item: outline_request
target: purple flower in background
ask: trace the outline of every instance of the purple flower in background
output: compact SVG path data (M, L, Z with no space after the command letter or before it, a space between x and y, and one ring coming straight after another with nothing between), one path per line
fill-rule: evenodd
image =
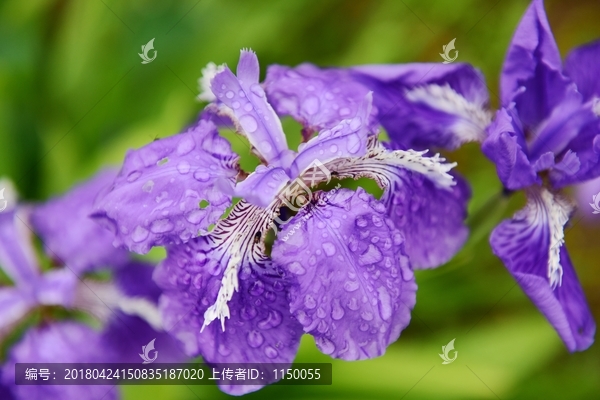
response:
M426 155L427 150L410 148L417 138L402 139L400 130L392 134L398 139L385 146L377 140L377 128L385 121L393 131L395 123L391 116L382 120L382 111L397 113L410 106L414 124L428 123L432 138L439 130L445 139L420 142L444 147L483 137L484 121L479 118L487 98L477 72L465 65L444 67L424 79L435 65L375 66L346 70L320 70L307 64L294 69L277 66L270 67L265 84L259 85L259 65L255 53L243 50L235 74L228 67L211 64L204 70L202 99L211 101L199 121L181 134L162 139L127 154L123 167L111 188L98 198L93 216L116 233L116 244L124 244L132 250L146 253L152 246L167 245L167 257L158 267L153 277L164 291L160 304L166 327L183 343L188 356L201 355L206 362L292 363L304 331L314 336L319 350L334 357L352 361L380 356L408 324L417 289L412 269L437 267L455 255L466 239L464 221L469 193L468 186L448 173L453 166L438 155ZM241 181L236 157L226 141L219 137L215 121L233 127L246 137L263 165ZM380 201L363 190L314 191L334 179L371 177L385 191ZM295 152L289 148L279 119L289 114L304 124L304 141ZM220 381L222 389L233 395L260 389L256 386L229 386ZM270 228L278 233L270 256L266 255L265 239ZM451 108L448 98L461 99L462 109ZM233 197L241 198L231 209Z
M527 205L512 218L501 223L492 233L490 240L494 253L500 257L521 287L554 327L570 351L582 351L593 343L595 325L564 243L564 229L574 208L558 191L564 187L592 179L600 175L600 128L598 100L600 93L600 42L578 48L570 53L563 68L558 50L550 29L541 0L534 0L524 15L514 36L504 63L501 79L502 106L488 130L488 136L483 145L483 151L496 165L498 174L505 187L510 190L524 190L527 195Z
M96 195L115 179L115 171L105 171L63 196L39 205L14 205L0 214L0 266L13 285L0 286L0 341L37 310L41 310L42 321L40 325L29 329L8 352L8 358L1 367L0 393L7 392L15 399L56 398L67 399L94 398L113 399L118 397L118 392L108 387L56 386L15 386L14 381L14 364L20 362L137 362L140 348L154 338L161 349L161 362L176 362L185 357L173 339L163 330L157 306L160 290L152 280L153 268L149 265L131 260L127 251L112 247L113 235L88 218ZM103 324L102 330L96 330L84 324L59 317L51 311L57 307L69 311L78 310L88 312ZM42 271L32 243L34 234L40 237L52 265L49 270ZM86 277L85 273L101 269L111 271L114 279L109 282Z

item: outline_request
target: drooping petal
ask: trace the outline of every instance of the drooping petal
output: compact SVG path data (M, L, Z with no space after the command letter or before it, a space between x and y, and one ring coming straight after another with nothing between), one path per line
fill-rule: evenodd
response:
M336 173L338 178L351 178L367 177L375 180L384 191L382 199L386 205L388 214L397 226L408 234L406 251L410 258L414 268L427 268L436 267L446 262L462 247L467 236L467 229L464 223L470 191L463 181L457 186L455 177L448 173L456 164L449 164L437 154L431 157L424 156L425 152L417 152L410 150L389 150L375 140L370 139L366 156L334 160L324 166Z
M144 352L142 347L147 345L150 341L154 340L154 345L157 350L155 363L172 363L183 362L188 358L175 338L163 330L157 331L141 317L126 314L118 310L108 322L101 333L102 337L102 345L106 348L110 348L115 355L111 362L130 363L137 363L143 361L139 354ZM154 353L149 356L153 357Z
M512 101L516 102L516 108L526 129L533 128L549 116L551 112L563 99L567 89L571 82L562 73L562 65L561 58L546 16L542 0L534 0L528 8L515 32L503 65L500 84L502 105L507 108Z
M406 232L405 248L414 269L438 267L450 260L462 247L468 238L468 229L465 223L468 203L471 196L471 190L465 179L456 174L452 174L457 184L450 190L441 190L422 175L417 173L398 170L393 177L393 182L383 199L388 206L388 214L398 229Z
M137 150L128 152L123 166L112 187L98 198L92 216L115 233L114 246L124 245L131 250L140 253L146 253L152 246L182 243L198 235L199 231L207 230L208 226L216 222L231 203L231 198L218 189L216 183L222 180L233 183L237 174L237 158L226 140L220 137L216 128L211 122L202 120L184 133L155 141Z
M277 167L259 165L254 172L249 175L244 181L238 183L231 192L232 196L244 198L247 202L265 208L272 202L276 196L283 188L289 180L289 177L283 168Z
M34 207L31 216L31 222L36 232L42 239L48 256L60 264L65 264L76 273L84 272L93 269L105 267L115 267L123 264L128 258L126 250L113 247L114 234L105 229L88 216L93 212L94 200L101 191L110 187L117 174L115 170L106 170L99 173L88 181L76 187L64 195Z
M27 221L27 212L20 212L18 208L0 213L0 266L16 286L28 286L32 282L36 280L39 273L39 268L31 240L32 235L24 220Z
M507 268L528 296L549 321L571 352L584 350L592 344L595 331L595 324L565 247L563 236L563 227L567 220L571 207L560 198L553 195L548 191L537 187L528 192L529 197L527 206L512 218L501 223L492 233L490 241L494 253L501 258Z
M255 52L242 50L237 70L237 78L228 67L214 77L211 84L211 88L217 99L228 107L240 132L246 135L249 141L254 147L262 158L272 165L287 168L291 162L293 155L288 148L286 138L283 132L280 120L266 98L265 92L259 84L259 64Z
M397 339L410 320L410 313L416 301L416 285L409 260L403 248L404 236L386 216L386 207L360 188L355 192L345 189L332 193L318 192L310 206L303 208L284 228L273 247L272 259L284 268L294 279L291 289L290 310L303 326L305 331L313 335L320 350L331 357L349 360L357 360L381 356L387 347Z
M187 354L191 356L201 354L207 363L291 363L297 351L302 330L297 321L290 315L287 294L288 284L284 277L273 275L276 270L269 259L262 254L262 242L255 242L255 236L241 238L251 232L262 232L256 225L245 232L240 229L253 224L248 204L240 202L225 221L208 236L197 238L184 245L169 247L167 259L159 265L154 275L155 281L165 290L160 302L166 329L183 343ZM261 386L227 386L221 381L222 389L231 394L242 394L259 389ZM222 323L210 322L219 317ZM263 224L257 219L254 224ZM230 231L224 224L234 229ZM229 274L231 269L236 276Z
M503 108L497 112L493 123L488 127L488 136L482 145L482 150L487 157L495 163L497 172L500 179L505 187L512 190L518 190L539 182L539 178L529 160L527 146L525 142L525 137L519 120L514 108Z
M315 132L330 129L338 125L340 121L351 118L357 114L369 89L352 78L348 70L340 69L321 69L313 65L305 63L293 68L277 65L269 66L264 84L269 100L279 115L289 115L303 124L304 128L303 133L306 140ZM369 130L373 130L378 124L375 118L378 110L374 109L367 116Z
M354 78L374 92L374 105L378 110L378 120L386 130L392 142L402 148L420 150L434 148L455 148L466 142L483 140L485 129L491 119L487 110L488 96L485 80L480 72L467 64L415 64L400 65L371 65L351 68Z
M565 60L565 72L576 84L579 91L583 96L584 101L588 101L595 97L600 97L600 81L598 77L600 74L600 39L574 49L568 54Z
M337 158L344 157L359 157L365 155L369 131L369 119L372 101L372 93L368 93L364 99L356 114L351 118L343 120L331 128L320 132L318 135L299 147L299 153L296 157L290 169L290 174L292 178L298 177L308 168L316 162L324 164Z
M54 399L69 400L92 399L115 400L119 398L116 386L84 385L15 385L15 364L27 362L52 363L95 363L110 362L115 358L110 349L102 345L101 338L98 332L82 324L73 322L61 322L48 324L41 327L28 330L24 337L10 350L8 359L2 369L2 383L11 390L16 399Z

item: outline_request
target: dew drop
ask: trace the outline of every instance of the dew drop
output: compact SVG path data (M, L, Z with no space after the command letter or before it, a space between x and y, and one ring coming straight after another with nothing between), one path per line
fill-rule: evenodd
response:
M137 180L142 174L140 171L133 171L128 175L127 180L129 182L133 182Z
M154 184L155 183L151 180L149 180L142 186L142 190L145 192L149 193L152 191Z
M210 174L206 172L201 170L197 170L193 175L194 179L195 179L200 182L205 182L209 181L210 177Z
M330 242L326 242L322 244L322 247L326 255L331 257L332 256L336 254L336 249L334 245Z
M309 294L305 296L304 301L304 306L309 309L314 309L316 306L317 305L315 300L312 295Z
M264 342L264 338L262 334L256 330L253 330L247 333L247 342L250 347L255 348L259 347Z
M232 108L235 109L239 109L240 105L241 104L237 101L234 101L232 104Z
M227 91L225 95L228 99L230 99L234 97L234 92L232 91Z
M252 84L250 88L251 92L258 97L262 97L261 98L264 96L264 92L262 88L257 84Z
M369 327L368 324L364 323L361 323L359 326L359 328L362 332L366 332L367 331Z
M321 307L320 306L317 310L317 316L320 318L325 318L326 314L325 310Z
M335 320L340 320L344 315L344 310L340 303L339 299L334 299L333 301L331 317Z
M266 318L262 320L257 324L259 328L265 330L277 327L281 324L283 319L282 315L279 311L275 310L270 310Z
M383 259L383 256L381 252L378 247L373 244L369 244L367 250L358 256L358 261L360 265L365 265L377 263Z
M195 147L196 146L194 141L191 137L186 135L179 142L177 146L177 154L181 156L185 155L191 152Z
M253 109L253 108L252 104L248 102L244 106L244 110L248 112L252 111Z
M317 331L321 333L323 333L327 332L328 328L328 327L327 323L323 320L321 320L317 326Z
M252 295L257 296L261 295L264 291L264 284L260 281L256 280L258 281L255 281L251 288L249 289L249 293Z
M381 286L377 290L379 302L379 312L383 320L387 320L391 317L392 313L392 308L391 297L389 293L385 288L386 287Z
M270 153L272 150L272 145L267 141L263 141L261 144L261 151L264 153Z
M303 275L307 272L306 271L299 262L295 261L289 264L288 265L288 270L292 273L296 275Z
M258 125L256 119L251 115L245 115L241 117L239 121L244 130L248 133L252 133L256 131L258 127Z
M243 320L250 320L257 316L257 311L253 306L249 305L245 305L241 310L240 314Z
M231 354L231 350L223 344L220 344L218 347L218 352L223 356L227 356Z
M177 166L177 169L180 174L185 174L189 173L191 167L190 166L189 162L185 161L181 161Z
M314 115L319 111L320 105L319 99L315 96L311 95L304 100L303 105L305 112L310 115Z
M335 350L335 345L328 339L324 337L317 337L315 341L317 346L321 351L322 352L327 355L332 354Z
M152 222L150 229L153 233L164 233L169 232L173 230L174 226L168 219L160 219Z
M278 355L278 351L272 347L271 346L267 346L264 350L265 355L269 358L272 359L276 358Z
M338 149L337 145L334 144L330 146L329 151L332 153L334 153L338 151Z
M353 292L359 289L359 283L356 281L346 281L343 286L346 291L349 292Z
M147 230L141 226L137 226L133 232L132 235L132 240L137 243L139 243L145 240L149 235L149 234L148 230Z

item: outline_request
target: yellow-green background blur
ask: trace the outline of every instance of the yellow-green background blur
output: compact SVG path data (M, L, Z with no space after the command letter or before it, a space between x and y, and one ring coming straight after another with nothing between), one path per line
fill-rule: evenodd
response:
M442 46L455 37L459 61L472 63L485 73L493 106L498 105L498 76L511 35L529 2L521 0L376 1L290 0L271 1L197 0L174 1L154 0L5 0L0 2L0 174L12 178L25 200L40 201L68 190L71 185L91 176L101 166L121 163L125 151L177 132L193 120L203 105L195 100L200 69L210 61L236 66L240 48L249 47L257 52L263 70L271 63L294 65L306 61L320 65L345 66L370 63L441 62ZM521 291L490 250L486 236L493 225L524 204L518 195L506 201L488 202L501 188L492 165L478 152L478 145L469 145L449 155L472 184L474 195L470 208L475 234L461 253L445 267L416 274L419 290L411 324L381 358L360 362L333 361L333 386L271 386L246 397L250 399L266 398L305 399L524 399L600 399L600 343L581 353L569 354L552 328ZM573 47L600 37L600 2L596 0L561 1L548 0L546 6L551 26L563 56ZM565 234L569 249L596 320L600 322L600 218L579 221L577 213L572 228ZM208 399L228 397L213 386L122 386L123 399ZM304 338L298 357L298 362L330 362L329 358L318 352L309 336ZM441 365L440 348L454 338L459 357L453 364ZM143 45L153 38L157 59L143 66L138 55ZM298 138L297 126L286 122L287 134ZM246 157L248 149L234 140L234 147Z

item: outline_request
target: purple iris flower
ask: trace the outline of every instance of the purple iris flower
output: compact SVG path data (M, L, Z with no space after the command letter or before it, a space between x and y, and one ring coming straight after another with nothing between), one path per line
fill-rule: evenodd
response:
M28 320L29 316L35 312L41 315L41 322L26 331L9 352L0 369L0 393L14 400L51 398L72 399L118 399L118 390L105 386L15 386L14 381L14 365L19 362L139 362L139 350L153 338L160 349L162 362L177 362L185 357L175 341L163 330L157 306L160 290L152 280L153 266L131 259L127 251L112 246L113 235L88 217L97 194L111 183L117 174L113 171L105 171L63 196L39 205L29 205L10 203L11 207L0 213L0 267L11 283L0 287L0 341ZM84 311L102 323L102 329L96 330L83 323L56 316L55 308ZM49 269L42 270L32 242L34 233L43 241L45 252L52 264ZM99 270L110 270L113 277L112 281L93 279L85 274Z
M160 304L166 327L184 344L188 356L201 355L206 362L291 363L297 351L302 333L310 333L323 353L346 360L358 360L380 356L408 324L415 301L416 285L412 269L437 267L453 256L466 239L465 218L469 189L450 174L453 165L413 143L432 144L426 137L419 141L415 132L420 124L427 124L430 136L445 136L436 143L441 147L483 138L486 117L481 108L488 99L477 71L465 65L439 66L424 64L322 70L306 64L294 69L272 66L263 85L259 84L259 63L254 52L242 50L236 75L228 67L211 64L203 71L201 99L211 101L198 121L181 134L162 139L129 153L112 187L98 198L93 216L116 234L115 244L143 253L158 245L167 245L167 257L158 267L153 277L164 291ZM215 121L231 126L247 138L262 164L242 181L236 154L219 134ZM314 189L335 179L370 177L385 190L381 201L360 188L356 191L340 188L328 192ZM279 118L289 114L304 124L304 141L295 152L289 147ZM402 141L393 116L396 107L413 121L411 136ZM393 144L381 144L377 138L378 126L385 123L396 138ZM256 386L227 386L221 381L221 388L233 395L260 389ZM266 252L265 239L271 228L278 234L269 257ZM462 107L449 107L458 98Z
M569 53L563 70L559 52L550 29L541 0L534 0L523 17L510 45L501 76L501 94L502 106L488 130L488 136L483 145L483 151L496 165L499 177L508 191L524 190L527 196L527 205L511 219L503 222L493 231L490 240L494 252L503 262L525 292L557 331L569 351L582 351L593 343L595 324L564 243L564 227L568 222L573 209L571 204L559 191L569 185L584 182L600 175L600 129L598 99L600 95L600 42L578 48Z

